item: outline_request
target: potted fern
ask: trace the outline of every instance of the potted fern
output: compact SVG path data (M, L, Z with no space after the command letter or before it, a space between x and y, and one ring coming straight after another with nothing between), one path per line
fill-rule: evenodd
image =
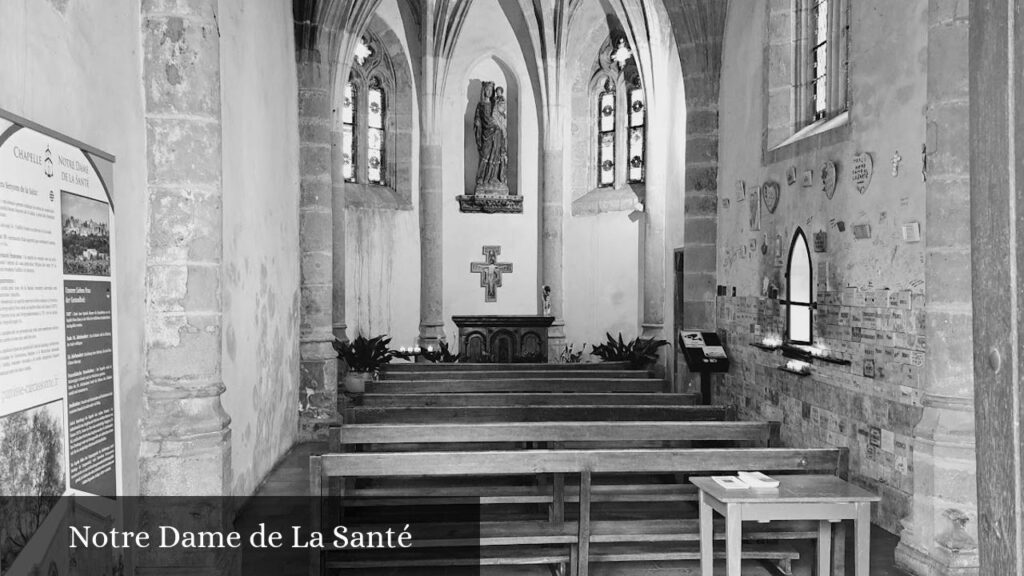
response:
M658 349L669 343L665 340L657 340L653 338L646 339L637 337L626 343L620 332L617 339L606 333L607 341L602 344L593 346L592 354L608 362L628 362L633 368L644 368L656 362L658 358Z
M335 340L334 347L338 352L339 358L345 361L349 369L342 381L345 391L351 394L361 394L365 392L366 382L373 379L380 368L389 363L393 356L392 352L388 347L391 339L381 335L368 339L360 334L356 339L346 342Z

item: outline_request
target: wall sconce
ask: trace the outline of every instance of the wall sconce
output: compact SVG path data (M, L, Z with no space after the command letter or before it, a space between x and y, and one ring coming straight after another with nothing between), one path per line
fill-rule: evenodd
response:
M633 205L633 210L628 216L631 222L637 222L641 218L645 211L645 207L643 203L639 200Z

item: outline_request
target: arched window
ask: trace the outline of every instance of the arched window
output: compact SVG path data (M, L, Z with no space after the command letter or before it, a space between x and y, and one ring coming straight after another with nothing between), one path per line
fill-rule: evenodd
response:
M604 90L599 94L598 103L598 161L599 187L613 187L615 182L616 122L616 93L614 84L611 79L606 79Z
M346 182L354 182L356 169L355 159L357 153L355 140L356 110L357 95L355 85L351 82L347 82L345 87L342 116L343 132L342 138L343 154L343 176Z
M813 281L809 246L802 230L798 227L791 243L787 266L787 296L786 300L787 308L787 339L790 343L811 345L812 341L812 311L814 307L812 292L813 288Z
M639 82L639 76L635 76L633 86L628 90L629 107L629 142L628 146L629 162L629 170L628 183L642 183L645 179L646 155L646 120L647 116L645 94Z
M389 185L389 169L386 156L391 129L389 118L390 92L395 85L395 75L391 62L377 38L369 35L361 40L345 92L342 114L343 175L347 182L377 185Z
M626 184L644 184L646 174L647 114L645 93L635 61L623 38L616 49L610 38L601 49L591 82L591 96L596 102L595 128L597 147L594 159L598 188L620 187Z
M375 78L371 84L368 93L367 136L367 178L370 183L381 185L385 184L385 163L386 129L385 118L387 111L387 101L379 79Z

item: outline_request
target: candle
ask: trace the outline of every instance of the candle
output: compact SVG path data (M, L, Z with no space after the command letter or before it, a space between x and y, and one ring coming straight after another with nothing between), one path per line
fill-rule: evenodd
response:
M430 345L427 347L427 351L429 352L433 352L433 348L432 345Z

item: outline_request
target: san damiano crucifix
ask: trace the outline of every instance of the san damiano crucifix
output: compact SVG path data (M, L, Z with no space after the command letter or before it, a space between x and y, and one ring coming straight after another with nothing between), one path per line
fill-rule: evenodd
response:
M471 263L471 273L476 274L480 274L480 286L485 288L485 302L496 302L497 298L497 288L502 286L502 277L503 273L512 273L513 269L513 263L497 263L497 257L501 252L501 246L484 246L482 252L485 257L485 262Z

